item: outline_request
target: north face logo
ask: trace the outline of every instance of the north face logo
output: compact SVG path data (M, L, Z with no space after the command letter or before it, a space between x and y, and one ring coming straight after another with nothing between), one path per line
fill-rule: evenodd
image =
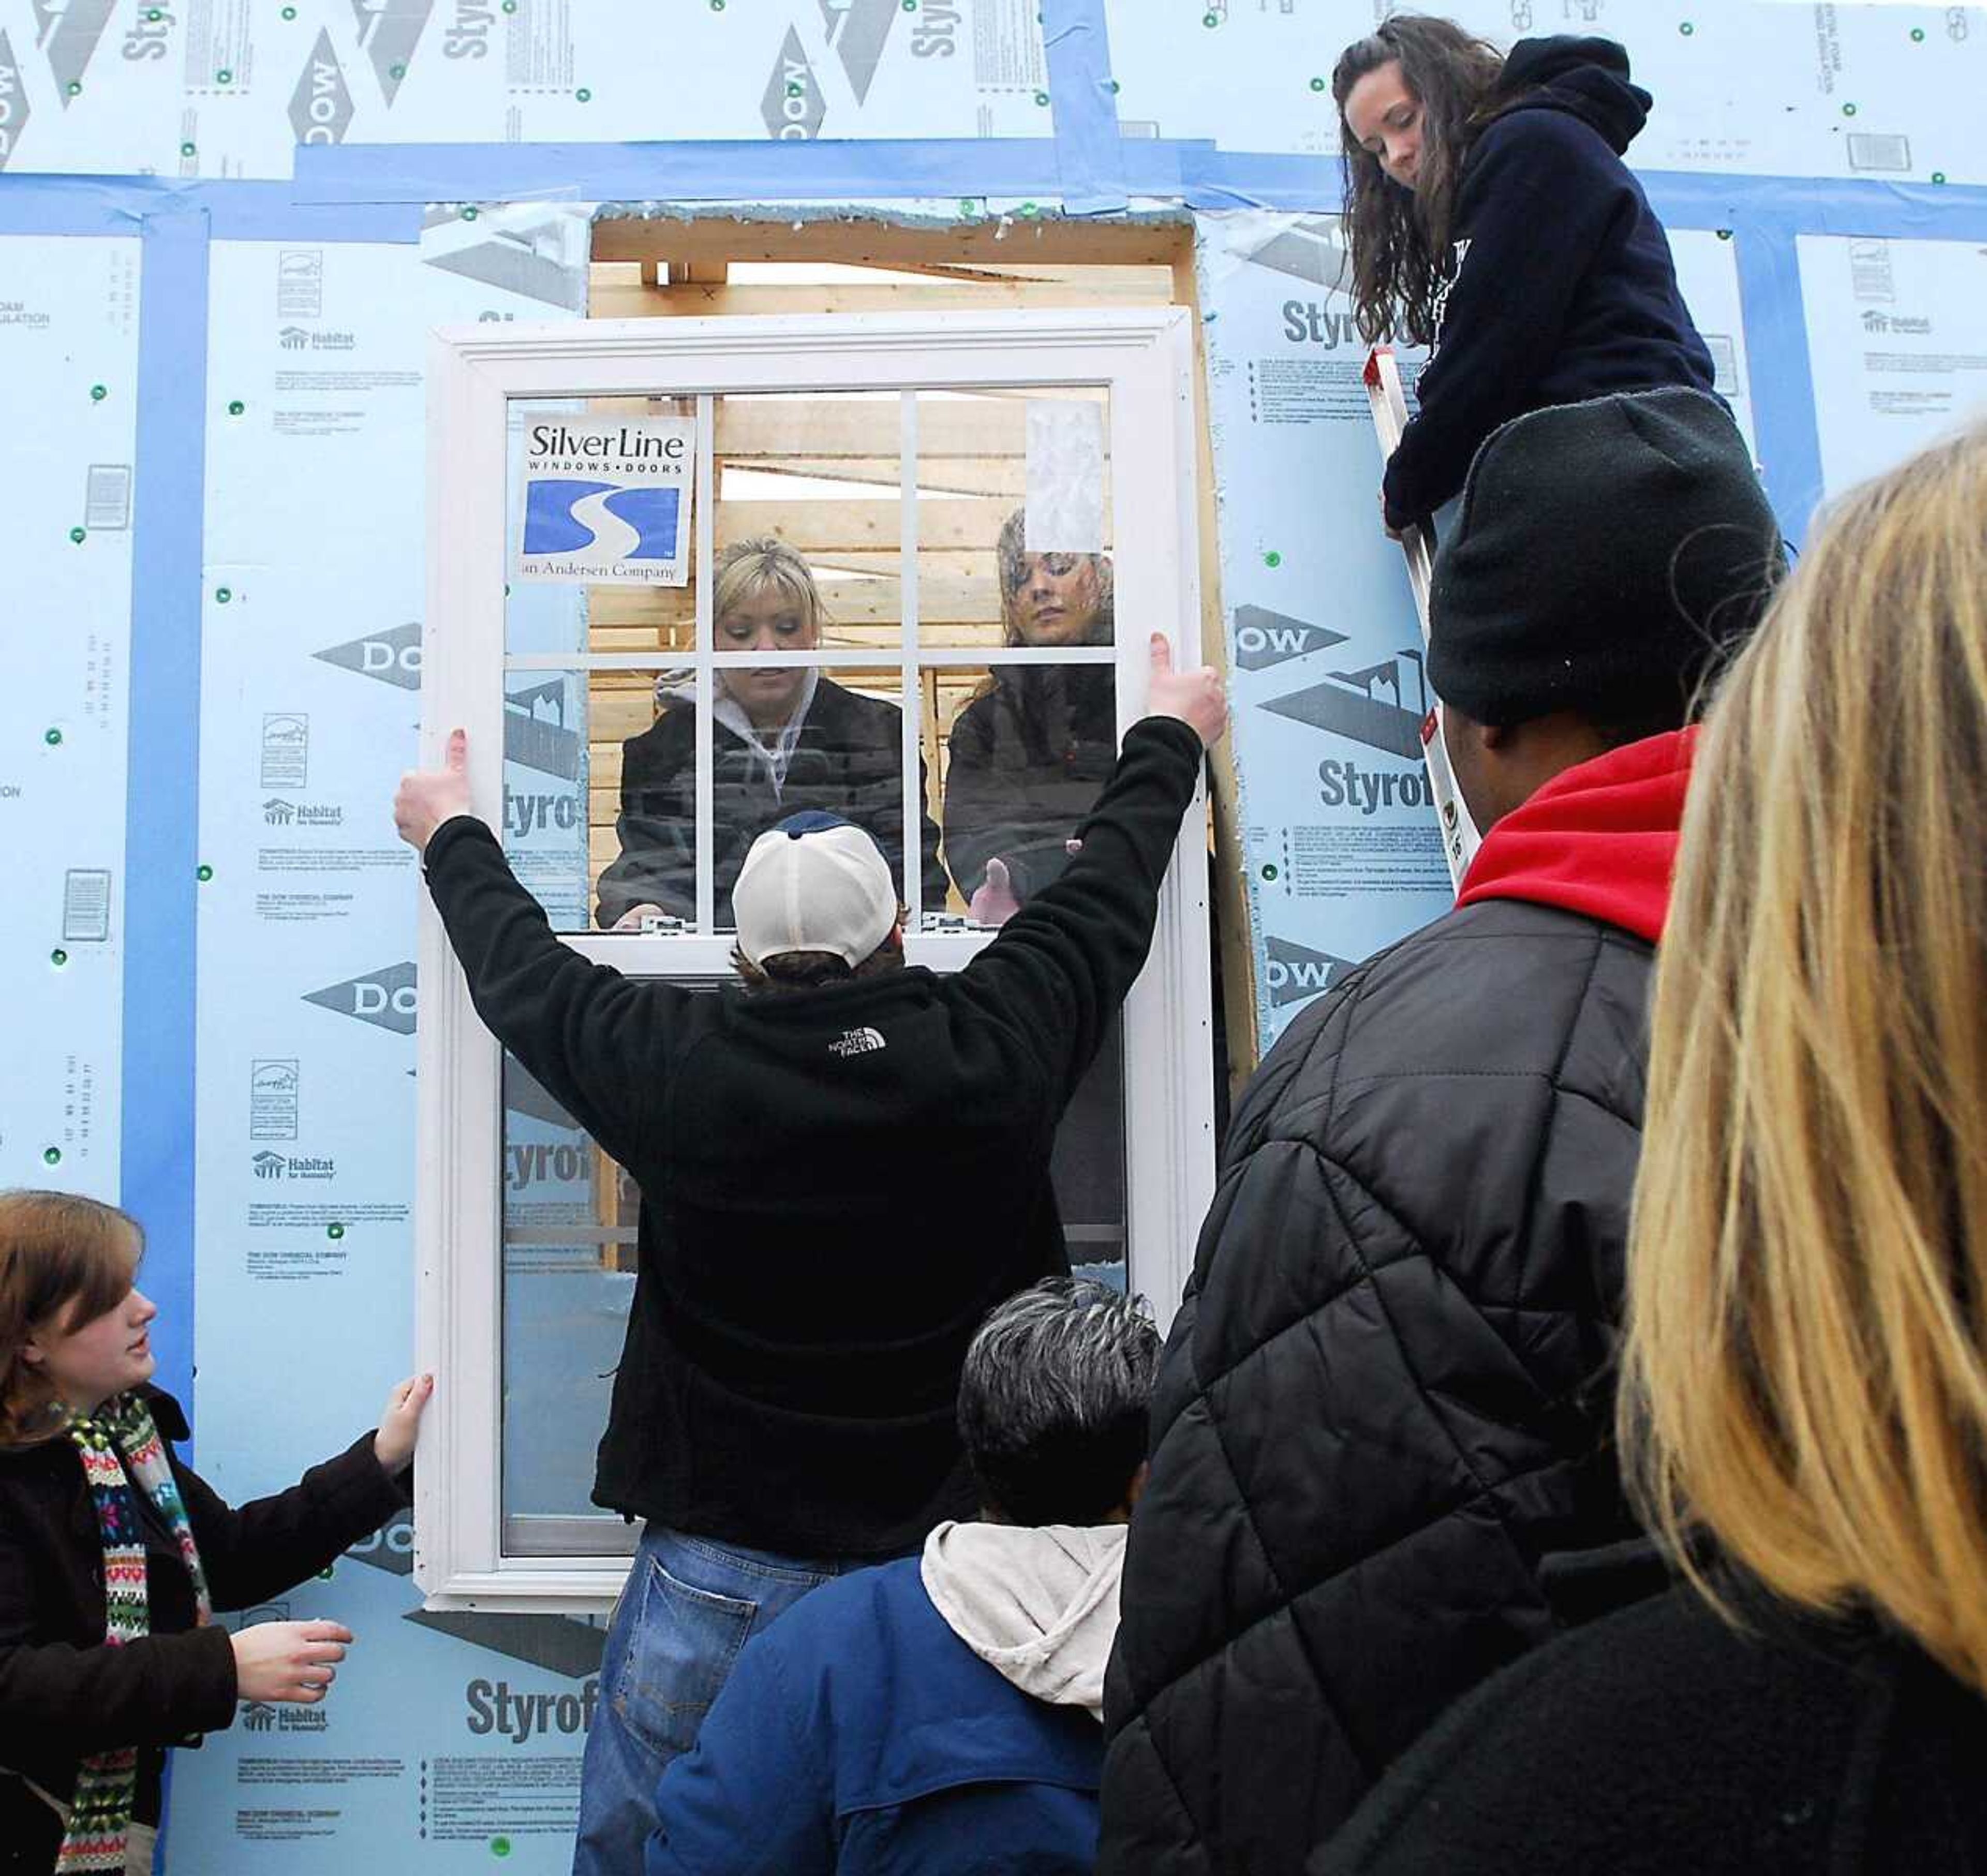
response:
M415 621L314 653L318 659L404 689L416 690L420 687L421 665L420 625Z
M433 0L350 0L359 27L359 44L375 69L386 103L390 106L405 76L416 46L433 10Z
M818 137L825 115L825 106L815 73L794 29L790 26L762 99L762 116L770 136L784 141Z
M864 1027L848 1030L828 1045L829 1053L842 1058L884 1050L887 1046L886 1039L873 1027Z
M298 143L327 145L342 142L354 115L352 100L328 32L321 30L289 103L288 114Z
M404 1034L411 1034L415 1030L417 1007L416 967L410 960L305 994L304 1000L336 1012Z

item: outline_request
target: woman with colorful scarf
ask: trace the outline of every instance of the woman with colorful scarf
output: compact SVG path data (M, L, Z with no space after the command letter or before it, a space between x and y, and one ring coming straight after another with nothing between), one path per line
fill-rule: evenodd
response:
M147 1385L155 1365L147 1332L157 1308L133 1284L143 1233L128 1215L87 1199L50 1192L0 1192L0 1872L7 1876L150 1872L166 1747L232 1723L239 1702L319 1702L353 1635L329 1620L267 1622L233 1630L212 1620L214 1611L253 1607L312 1577L410 1502L403 1480L433 1378L419 1376L395 1388L380 1426L286 1492L231 1510L170 1451L189 1431L177 1402Z

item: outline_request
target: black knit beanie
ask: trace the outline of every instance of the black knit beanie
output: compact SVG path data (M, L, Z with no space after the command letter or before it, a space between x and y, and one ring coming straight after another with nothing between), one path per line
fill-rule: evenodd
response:
M1780 529L1734 420L1721 401L1695 389L1665 387L1540 410L1502 425L1478 449L1432 573L1428 676L1437 695L1479 723L1505 726L1569 710L1599 724L1673 720L1680 724L1699 680L1756 627L1784 562Z

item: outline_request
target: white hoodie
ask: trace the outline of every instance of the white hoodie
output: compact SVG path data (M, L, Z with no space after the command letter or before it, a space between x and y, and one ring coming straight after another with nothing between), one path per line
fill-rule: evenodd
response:
M1083 1707L1101 1723L1104 1672L1118 1625L1120 1584L1128 1526L1122 1523L1087 1527L947 1522L937 1526L927 1538L921 1560L921 1581L939 1614L972 1651L1021 1691L1048 1704Z

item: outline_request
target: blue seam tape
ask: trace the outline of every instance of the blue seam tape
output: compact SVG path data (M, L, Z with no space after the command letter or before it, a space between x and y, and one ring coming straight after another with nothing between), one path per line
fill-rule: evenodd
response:
M606 143L370 145L299 147L292 193L299 202L488 202L512 200L606 201L726 201L754 203L895 197L938 198L1005 195L1054 201L1060 185L1057 143L1049 139L964 139Z
M1733 235L1749 362L1754 424L1763 481L1787 541L1800 542L1824 491L1823 472L1795 224L1784 215L1750 214L1741 218Z
M143 1222L147 1237L147 1288L160 1304L159 1379L191 1409L193 1399L197 822L209 230L206 211L177 204L142 221L128 690L130 700L125 859L121 1203Z
M368 201L299 204L288 182L241 180L189 183L143 176L85 176L23 174L0 175L0 234L138 235L142 218L154 214L204 213L213 239L276 239L416 244L420 238L421 218L418 204Z
M1731 229L1742 220L1773 217L1804 233L1975 241L1987 238L1987 187L1882 182L1879 181L1713 176L1682 172L1638 171L1638 178L1660 218L1669 227Z
M1042 15L1050 96L1055 130L1061 203L1066 212L1082 216L1124 210L1128 201L1103 0L1044 0Z

